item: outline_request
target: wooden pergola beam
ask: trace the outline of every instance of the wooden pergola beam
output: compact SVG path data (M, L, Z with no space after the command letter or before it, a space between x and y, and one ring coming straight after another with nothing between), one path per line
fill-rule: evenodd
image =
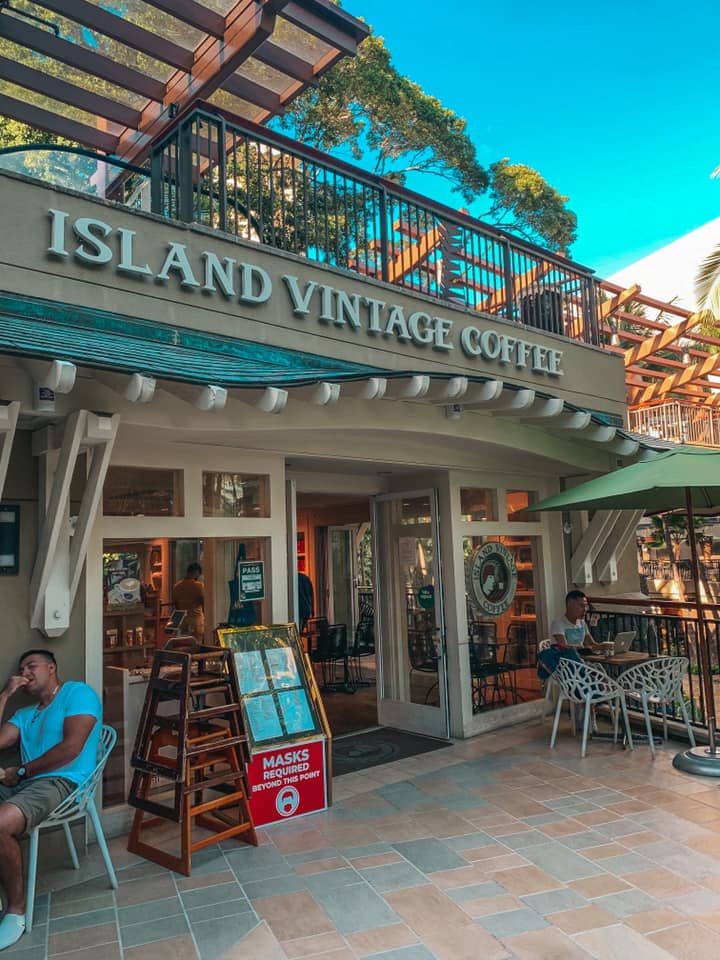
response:
M208 37L196 50L191 71L178 70L168 80L159 99L147 105L136 128L125 133L118 144L116 153L123 159L136 162L146 153L150 142L166 125L168 108L172 103L179 113L192 101L209 98L235 71L273 32L277 13L289 0L265 0L261 4L253 0L239 0L227 14L223 37Z
M95 76L152 100L162 99L164 86L161 82L150 77L146 74L121 64L99 53L59 37L48 31L20 21L14 17L2 14L2 35L12 42L58 61L90 75Z
M661 382L648 387L644 390L638 402L646 403L670 393L676 388L684 385L715 372L720 366L720 354L709 356L705 361L695 364L676 374L667 377Z
M393 283L414 269L438 247L442 238L439 228L432 228L415 243L401 252L388 266L388 282Z
M626 303L635 299L641 290L640 286L636 284L616 294L610 300L603 302L600 306L600 321L606 319Z
M180 69L190 70L192 66L193 56L192 51L103 8L86 0L39 0L42 6L142 53Z
M67 118L29 103L19 101L0 93L0 114L49 132L90 146L102 152L112 153L117 142L117 137L76 121Z
M625 363L626 367L636 363L640 360L646 359L675 341L698 323L700 319L699 314L691 314L688 318L675 325L667 327L661 332L625 352Z
M149 5L168 14L200 31L219 38L223 36L225 25L223 17L208 8L205 4L191 0L143 0Z
M140 112L119 102L78 86L60 78L31 68L21 63L0 56L0 78L21 87L28 87L54 100L77 107L89 113L104 117L122 127L135 125L140 117Z

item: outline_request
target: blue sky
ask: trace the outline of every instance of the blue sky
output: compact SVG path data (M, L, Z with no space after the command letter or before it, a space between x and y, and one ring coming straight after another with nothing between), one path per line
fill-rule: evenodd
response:
M469 132L484 165L505 156L534 167L569 200L579 219L579 234L571 255L605 276L720 214L720 182L709 175L720 162L720 127L717 102L720 89L720 63L715 44L720 31L720 4L715 0L694 0L681 4L664 0L606 0L594 4L573 0L498 0L494 2L343 0L347 11L364 18L386 42L396 67L467 120ZM461 198L443 192L440 181L425 177L413 187L459 207ZM472 212L481 214L481 203Z

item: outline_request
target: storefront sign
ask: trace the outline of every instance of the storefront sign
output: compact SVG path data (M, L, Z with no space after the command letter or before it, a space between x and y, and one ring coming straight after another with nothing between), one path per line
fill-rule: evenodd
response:
M417 593L417 597L418 605L423 609L429 610L434 608L435 604L435 593L433 585L427 585L420 588Z
M247 769L250 806L255 826L262 826L306 814L326 809L327 805L325 754L325 740L318 740L261 752L255 753Z
M484 613L493 616L501 615L512 603L517 587L517 571L513 555L503 544L496 542L487 542L475 551L470 562L470 584L473 596L477 604Z
M264 579L264 561L241 561L237 563L239 594L239 601L250 601L261 600L265 598Z
M279 291L275 289L272 278L263 267L231 257L221 257L209 250L193 251L188 244L171 241L149 252L135 230L117 227L94 217L80 217L72 220L67 212L50 208L50 241L46 251L52 258L75 262L93 269L113 269L118 274L157 284L177 283L186 292L221 298L257 308L274 299L281 300L285 309L304 327L310 320L321 326L344 330L353 337L362 336L449 353L458 349L467 357L554 378L562 377L562 351L513 336L492 325L456 325L456 321L421 309L410 311L400 305L289 274L283 275Z

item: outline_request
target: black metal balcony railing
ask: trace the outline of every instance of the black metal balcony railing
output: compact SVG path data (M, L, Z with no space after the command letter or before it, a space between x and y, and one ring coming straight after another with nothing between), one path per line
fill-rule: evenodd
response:
M674 579L673 565L667 560L652 560L648 561L642 561L640 573L648 579L669 581ZM714 559L709 561L701 560L701 567L708 581L720 582L720 560ZM690 560L678 560L675 565L680 578L683 582L692 583L693 579L692 565Z
M546 330L574 340L599 345L597 281L589 270L474 219L259 126L238 122L212 108L196 110L183 118L156 144L152 153L152 210L160 215L204 225L250 241L254 241L492 315Z
M706 727L706 708L696 619L681 614L682 604L668 601L612 601L606 597L591 601L600 620L592 632L596 641L610 640L621 631L634 631L637 636L632 648L655 656L681 656L689 659L689 670L684 683L685 702L692 723ZM705 611L705 622L710 644L710 656L714 695L716 703L720 693L720 606L709 604ZM669 718L683 722L676 704L673 709L667 708Z

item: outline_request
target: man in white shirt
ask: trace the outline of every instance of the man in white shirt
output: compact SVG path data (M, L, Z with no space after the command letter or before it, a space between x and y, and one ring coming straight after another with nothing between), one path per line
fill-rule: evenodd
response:
M554 620L551 626L551 634L555 646L562 650L584 648L596 649L597 645L590 632L585 618L589 606L587 598L581 590L572 590L567 593L565 600L565 611L564 615Z

